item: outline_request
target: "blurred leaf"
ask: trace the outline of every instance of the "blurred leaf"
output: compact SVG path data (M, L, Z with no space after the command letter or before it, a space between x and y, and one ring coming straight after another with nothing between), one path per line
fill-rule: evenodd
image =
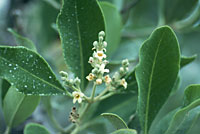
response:
M37 51L35 46L33 42L27 38L24 37L20 35L12 29L10 28L8 28L8 30L11 34L12 32L12 34L15 38L17 45L22 46L23 46L30 49L34 51Z
M200 115L200 110L199 101L197 101L188 106L178 111L174 116L171 122L169 127L165 133L166 134L191 134L189 133L188 133L190 129L192 129L193 126L198 119L200 119L199 117Z
M127 83L127 89L125 90L129 90L133 91L138 92L138 88L135 75L135 69L134 69L130 72L129 73L125 78Z
M100 134L106 134L106 130L105 125L104 123L93 123L89 125L85 130L80 130L82 131L78 133L82 134L84 133L87 134L85 133L89 134L87 133Z
M182 19L193 9L196 4L198 0L189 0L191 1L185 0L168 0L166 1L165 2L165 16L167 23L168 23L178 20Z
M184 102L184 106L187 106L196 100L200 99L200 85L196 84L197 85L194 84L189 86L188 86L185 91L184 94L185 95Z
M60 3L55 0L43 0L46 2L56 9L58 9L59 10L61 6Z
M137 131L133 129L120 129L116 131L110 134L137 134Z
M172 119L174 115L180 108L178 108L170 112L162 118L161 119L160 121L156 123L157 124L152 127L151 128L149 132L149 134L164 134L164 133L168 128L170 124L170 122Z
M34 123L30 123L26 125L24 130L24 134L50 134L50 132L42 125Z
M142 44L142 40L138 39L139 40L123 40L120 45L117 49L113 54L111 58L109 59L110 63L107 65L114 63L112 62L116 62L116 61L120 63L121 65L121 60L127 59L131 61L134 60L136 60L138 57L139 49L141 45L139 44Z
M39 0L39 1L30 2L27 7L26 5L23 11L21 19L23 28L25 33L34 41L37 46L39 52L42 53L47 51L49 47L50 46L53 44L51 43L58 39L57 33L51 26L52 23L55 23L56 18L59 12L59 10L55 9L55 8L48 4L43 0Z
M123 120L122 118L115 114L111 113L102 113L101 115L105 118L109 120L112 125L115 126L116 129L128 128L126 124Z
M199 21L197 20L200 19L200 0L198 0L198 4L197 2L196 6L190 14L185 18L181 20L176 22L173 24L176 29L179 30L187 30L193 26L193 24L194 24Z
M107 49L107 55L111 55L114 51L115 50L116 50L119 44L121 38L121 34L122 24L121 17L119 12L114 5L108 2L100 2L100 5L102 9L104 17L105 17L106 36L106 40L108 44Z
M82 83L81 87L84 88L87 84L85 77L88 75L92 68L91 67L89 63L88 65L88 60L92 53L93 41L97 40L98 34L101 30L105 31L104 26L104 19L97 1L95 0L63 0L63 5L60 14L58 15L57 22L58 29L59 31L62 44L64 57L67 65L70 67L72 72L81 79Z
M0 68L4 68L0 70L0 76L5 79L9 81L12 85L14 85L19 92L23 92L24 94L33 95L48 95L61 94L65 94L65 89L64 89L56 78L54 74L47 63L46 62L41 56L34 52L23 47L5 47L1 46L0 49Z
M141 125L144 134L147 134L150 126L155 117L165 102L169 95L177 78L180 66L180 52L177 40L175 35L173 31L168 26L162 26L164 27L157 28L145 42L140 50L139 60L139 64L136 69L136 78L138 85L139 91L138 108L138 112Z
M180 77L178 76L175 83L174 84L174 85L171 91L171 95L175 93L179 88L180 84Z
M93 115L92 118L93 120L96 116L97 117L102 113L106 112L107 113L111 113L111 112L116 114L119 115L127 122L131 114L134 113L136 109L137 100L137 96L133 95L135 94L127 93L123 93L125 94L117 94L110 97L100 102L100 103L96 108L96 110ZM128 106L129 108L129 110L123 110L127 108Z
M125 26L125 30L130 31L134 31L136 29L140 29L150 27L155 27L157 24L157 18L158 20L157 13L157 9L158 5L157 0L151 0L153 1L145 0L139 0L135 6L131 11L127 22ZM142 32L146 32L145 30Z
M40 101L40 97L38 96L25 96L24 94L17 92L15 87L11 87L8 91L8 92L5 97L3 101L3 109L5 120L8 126L12 127L16 126L26 120L32 113L35 109L39 103Z
M181 134L186 134L193 125L195 121L199 118L199 114L200 106L199 108L200 102L200 95L198 90L200 90L200 85L190 85L185 91L185 96L184 107L177 112L176 113L173 117L173 118L170 123L170 125L165 133L166 134L177 134L181 132Z
M9 88L10 88L10 84L7 80L3 79L2 80L1 88L2 92L1 90L1 95L2 99L1 97L2 101L5 97L6 93L7 93Z
M180 64L181 68L187 65L188 64L189 64L194 61L197 57L197 55L194 55L189 57L183 56L181 56L181 63Z

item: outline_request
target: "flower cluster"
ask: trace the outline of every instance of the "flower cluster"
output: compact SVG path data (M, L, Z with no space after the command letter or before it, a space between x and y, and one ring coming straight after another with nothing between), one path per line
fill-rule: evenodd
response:
M128 69L129 63L127 59L122 61L122 67L120 67L119 71L114 74L112 78L108 75L108 74L104 76L104 73L109 73L109 69L107 69L105 68L108 63L108 62L106 59L107 55L106 57L105 51L106 52L107 43L108 42L104 41L105 33L106 32L102 31L99 34L99 41L94 41L93 46L93 50L95 50L92 57L90 57L88 62L90 63L93 68L91 73L86 77L89 81L95 81L97 85L98 84L102 84L103 81L107 84L105 85L111 89L114 89L121 85L125 88L127 88L127 83L125 79L123 77L128 71Z
M115 73L112 78L112 80L109 84L108 86L112 87L110 88L113 89L114 89L121 85L122 86L126 89L127 87L127 83L125 79L123 77L127 74L128 70L129 63L128 59L126 59L122 61L122 68L121 66L118 72L115 72Z
M93 47L94 45L93 50L95 50L92 57L90 57L88 62L90 63L93 68L91 73L86 77L89 81L95 81L97 85L102 84L103 80L103 77L104 73L109 73L109 69L107 69L105 68L108 63L108 62L109 61L105 60L106 56L105 52L106 52L107 43L108 42L104 41L105 33L106 32L102 31L100 32L99 33L99 41L94 41L93 45Z
M73 103L77 103L75 102L78 101L78 103L81 103L83 99L84 95L81 91L80 87L81 81L77 76L75 79L68 79L68 73L64 72L65 71L60 71L61 77L62 75L61 79L64 81L64 85L68 87L69 87L75 91L72 93L72 95L74 99L73 98Z

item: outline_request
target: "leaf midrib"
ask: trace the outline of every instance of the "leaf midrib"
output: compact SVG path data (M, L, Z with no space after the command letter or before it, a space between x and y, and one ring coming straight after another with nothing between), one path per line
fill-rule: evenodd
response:
M17 66L23 71L29 74L33 77L40 80L41 81L47 84L47 85L51 85L50 86L55 88L63 92L65 91L63 90L60 88L59 88L56 86L50 83L49 82L42 79L41 79L35 75L29 72L28 70L24 69L19 65ZM3 57L0 57L1 59L6 61L7 62L11 63L12 64L17 64L10 61Z
M77 8L77 1L75 0L75 3L74 8L76 5L75 11L76 23L75 21L76 24L78 36L79 41L80 53L80 58L81 62L80 60L81 66L81 70L82 68L81 73L81 80L83 81L84 77L84 72L85 68L84 70L83 56L83 52L81 51L83 51L82 47L82 43L81 40L82 42L80 30L78 23L76 22L79 21L78 17L77 13L78 15ZM84 83L85 82L81 82L81 87L84 87Z
M151 90L152 88L151 89L152 84L152 80L154 72L154 70L156 62L154 61L156 61L158 52L162 41L163 40L164 32L163 32L160 39L159 44L158 42L158 47L157 47L153 62L152 69L151 70L150 79L148 87L148 91L149 91L147 95L147 100L146 104L147 104L145 112L146 112L145 115L145 127L144 134L147 134L148 128L148 118L149 104Z

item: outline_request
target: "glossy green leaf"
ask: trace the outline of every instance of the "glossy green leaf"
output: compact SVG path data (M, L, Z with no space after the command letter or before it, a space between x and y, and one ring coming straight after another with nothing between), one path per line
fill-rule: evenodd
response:
M88 62L89 57L93 54L92 53L93 42L98 39L98 34L101 30L105 31L104 24L104 19L102 15L102 13L98 4L96 0L63 0L63 5L60 14L58 15L57 22L58 30L60 34L61 41L63 49L64 58L66 62L66 64L70 67L72 72L82 80L81 86L82 88L86 86L87 82L85 78L88 75L92 68Z
M100 2L100 5L103 12L103 14L105 18L106 35L106 40L108 44L107 49L107 55L111 55L114 51L115 50L116 50L119 44L121 36L122 23L120 14L116 7L112 4L108 2Z
M102 114L101 114L104 118L108 119L113 126L115 126L116 129L128 128L126 124L123 120L123 119L118 116L118 115L111 113L104 113Z
M28 95L48 95L65 94L65 90L61 85L50 68L49 66L41 56L34 52L23 47L5 47L1 46L0 49L0 77L9 81L12 85L16 87L18 91Z
M175 35L173 31L167 26L162 26L164 27L157 28L151 35L148 40L145 41L140 50L139 59L139 64L136 69L136 78L138 85L139 90L138 107L138 112L141 125L144 134L147 134L150 126L155 117L165 102L169 95L172 89L177 78L180 66L180 52L177 40Z
M26 125L24 130L24 134L50 134L50 132L42 125L35 123L30 123Z
M39 96L27 96L21 93L17 92L15 87L11 87L8 91L8 92L5 97L3 101L3 109L5 120L8 126L12 127L16 126L24 121L30 116L37 106L39 104L40 98Z
M189 57L183 56L181 56L181 63L180 64L181 68L189 64L195 60L197 56L198 55L194 55Z
M200 99L200 85L196 84L197 85L193 84L195 85L191 85L187 87L184 93L185 96L184 101L184 106L186 106L190 104L196 100Z
M30 49L34 51L37 51L35 46L33 42L27 38L24 37L20 35L12 29L10 27L8 30L11 34L12 32L12 34L15 38L17 45L22 46L23 46Z
M116 131L110 134L137 134L137 131L133 129L120 129Z

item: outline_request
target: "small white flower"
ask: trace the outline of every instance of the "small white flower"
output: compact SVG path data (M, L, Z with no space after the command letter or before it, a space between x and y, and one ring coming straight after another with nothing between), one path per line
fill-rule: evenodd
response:
M87 79L90 81L92 81L94 78L94 74L90 73L86 78Z
M120 83L120 85L122 85L126 90L127 86L127 83L125 79L123 78Z
M97 80L96 78L96 84L100 85L101 83L102 85L102 79L98 78Z
M94 62L94 61L93 57L90 57L88 62L90 63L90 64Z
M74 98L73 101L74 105L76 102L77 100L79 104L80 103L82 102L82 97L85 95L81 92L74 91L72 94Z
M104 78L104 79L107 85L108 84L112 81L112 80L109 75L106 75Z
M104 63L102 63L99 69L102 74L106 72L107 73L109 73L109 69L105 69L105 65L106 66Z
M95 53L95 58L96 56L99 60L103 60L101 59L106 58L106 53L105 55L103 51L98 51Z

